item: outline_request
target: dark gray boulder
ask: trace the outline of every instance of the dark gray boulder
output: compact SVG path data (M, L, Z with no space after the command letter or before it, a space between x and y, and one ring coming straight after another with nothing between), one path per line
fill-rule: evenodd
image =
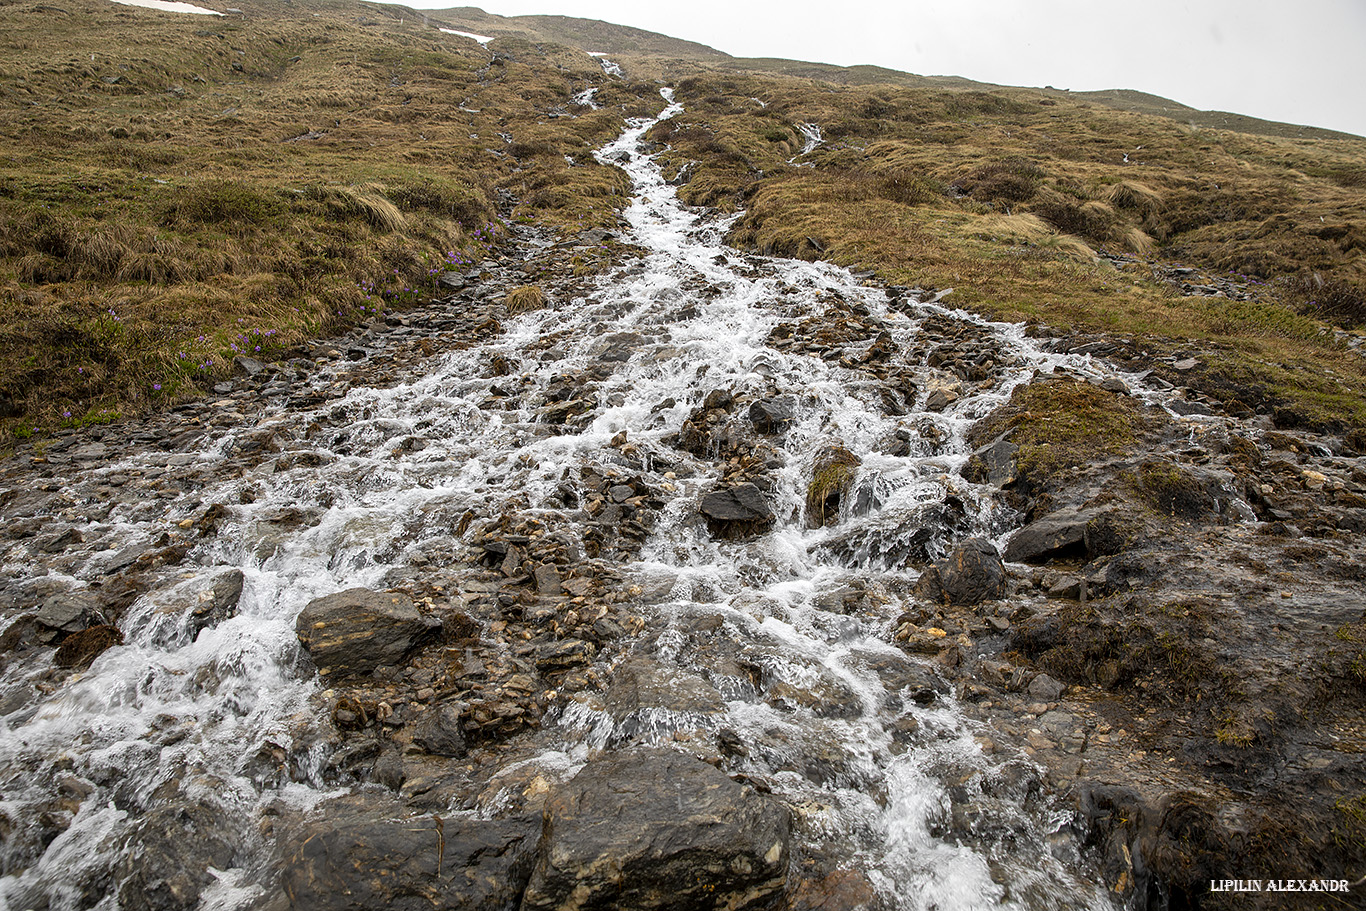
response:
M398 665L413 648L440 632L440 620L420 614L409 597L398 593L383 593L358 588L315 599L302 610L296 622L296 632L302 645L309 653L320 672L336 674L365 674L382 665Z
M699 508L713 537L734 540L762 534L772 528L775 516L763 494L752 484L747 483L711 492L702 498Z
M1005 439L1000 439L975 451L969 459L963 470L964 478L974 483L989 484L998 488L1003 488L1016 482L1018 474L1015 460L1018 453L1018 446Z
M233 825L220 811L200 803L178 802L147 812L127 837L116 872L121 884L118 895L120 908L126 911L187 911L198 907L201 891L215 880L209 868L224 870L233 866L241 847Z
M961 542L949 556L926 569L917 583L915 593L920 597L937 602L942 601L961 606L971 606L986 600L1000 599L1005 596L1007 577L1001 557L993 545L981 538L972 538Z
M760 400L752 403L748 411L748 417L760 434L777 434L783 432L791 421L794 413L794 400L790 397L779 397L777 398Z
M1110 525L1106 522L1097 522L1101 515L1091 510L1063 509L1048 515L1022 528L1014 534L1007 545L1004 557L1007 562L1020 562L1037 563L1055 559L1093 556L1097 553L1114 552L1114 542L1108 540L1112 535L1102 534Z
M429 753L442 756L457 758L465 755L467 747L461 723L463 704L445 703L427 710L415 726L413 734L413 742Z
M192 607L188 620L188 625L192 635L196 636L204 629L214 627L236 615L239 601L243 590L244 576L240 570L235 569L224 572L215 578L210 588L200 592L197 603Z
M536 819L488 820L455 816L414 816L391 800L353 797L324 805L321 814L307 821L291 838L282 869L281 885L291 911L516 911L533 862L540 825Z
M34 619L42 630L40 637L48 643L93 626L107 624L105 599L98 593L90 590L72 592L52 595L43 602Z
M595 759L547 801L540 849L522 904L523 911L637 909L742 909L759 907L774 900L783 890L787 870L790 820L788 810L775 799L730 779L722 772L690 756L672 751L636 747Z

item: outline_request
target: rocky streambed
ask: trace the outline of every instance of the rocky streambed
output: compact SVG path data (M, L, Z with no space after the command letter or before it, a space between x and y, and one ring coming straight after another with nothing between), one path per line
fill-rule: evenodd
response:
M0 906L11 908L939 908L1222 908L1208 879L1363 875L1363 536L1366 514L1364 441L1221 400L1201 384L1197 360L1161 364L1124 339L1056 339L949 310L943 292L877 286L834 267L748 255L722 244L727 219L682 208L641 145L644 121L600 154L627 169L638 193L622 228L553 245L523 230L492 259L449 281L451 295L270 366L244 360L231 387L165 414L25 445L0 468L4 520L0 585ZM573 256L589 251L613 262L599 279L575 277ZM545 307L508 306L509 290L536 281Z

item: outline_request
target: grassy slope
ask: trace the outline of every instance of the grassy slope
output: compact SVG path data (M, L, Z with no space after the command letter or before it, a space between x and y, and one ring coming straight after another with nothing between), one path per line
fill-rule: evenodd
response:
M848 86L754 75L716 75L687 62L671 68L688 111L656 130L676 166L697 161L683 196L693 203L747 209L731 240L760 250L874 269L888 282L956 290L953 302L1001 318L1045 322L1061 330L1140 336L1158 350L1203 349L1208 388L1259 405L1290 407L1312 423L1366 423L1366 364L1316 316L1352 326L1366 315L1366 179L1366 140L1293 140L1193 129L1163 119L1078 104L1021 89L989 93L886 86ZM1153 265L1176 260L1249 288L1258 299L1244 302L1217 297L1182 297L1154 278ZM826 143L792 165L802 146L799 123L820 124ZM1097 259L1096 250L1129 254L1137 261L1121 270Z
M0 8L0 289L11 318L0 332L0 419L10 431L161 404L224 372L235 349L279 351L295 340L358 320L423 289L448 254L470 259L487 240L499 186L517 195L519 216L565 230L614 220L625 178L585 154L619 130L624 116L658 107L656 78L676 85L688 111L656 130L672 169L694 163L682 194L692 203L749 209L731 238L740 246L873 268L888 282L957 289L952 301L998 317L1042 321L1061 329L1138 336L1153 350L1204 351L1207 387L1256 402L1287 405L1314 421L1366 424L1364 363L1314 319L1326 299L1359 314L1366 277L1366 140L1256 137L1098 105L1068 93L984 88L965 80L736 58L648 33L552 17L505 19L469 9L429 13L351 1L258 2L245 15L211 19L77 0L58 8L33 1ZM1180 297L1155 279L1143 260L1175 260L1264 283L1254 302ZM611 80L584 50L608 50L633 79ZM803 123L820 124L826 143L800 160ZM1120 271L1096 260L1096 249L1130 252L1140 261ZM499 35L490 52L437 26ZM594 85L603 111L572 104L573 93Z
M0 242L0 297L10 317L0 331L0 414L11 432L28 433L35 425L93 420L170 401L226 371L237 352L270 354L310 335L370 318L431 286L433 270L476 257L496 231L495 188L510 188L524 203L516 213L562 228L613 221L624 179L616 169L597 165L586 152L619 132L623 116L660 104L655 88L607 81L598 62L581 52L512 40L494 43L497 57L467 39L441 33L409 10L352 3L251 3L245 16L211 17L171 14L94 0L74 0L58 7L37 3L0 4ZM570 104L573 92L600 85L601 112Z

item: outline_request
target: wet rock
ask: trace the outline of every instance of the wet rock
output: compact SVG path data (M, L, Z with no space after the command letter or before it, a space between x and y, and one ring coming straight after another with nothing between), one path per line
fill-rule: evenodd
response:
M358 588L315 599L306 606L296 621L296 633L321 673L350 674L367 673L382 665L398 665L409 651L440 631L440 621L420 614L406 594L376 592Z
M202 890L216 880L209 869L226 870L232 866L240 847L232 827L219 811L199 803L178 802L149 811L131 832L122 850L117 873L122 883L118 893L120 908L126 911L187 911L198 907Z
M191 610L188 624L193 635L197 635L204 629L213 627L236 615L244 581L243 573L239 570L231 570L217 576L209 589L199 593L197 602Z
M399 791L407 779L402 758L398 751L393 749L383 751L373 765L371 774L372 780L394 791Z
M985 601L1003 598L1006 591L1006 573L1000 556L993 545L981 538L972 538L963 542L945 559L926 569L918 581L915 590L917 596L933 601L946 601L952 605L969 606Z
M698 675L650 659L637 657L626 660L615 670L612 683L604 697L607 710L619 722L644 709L660 708L672 711L705 715L717 714L724 709L724 703L718 691Z
M699 509L707 522L708 528L713 537L734 540L755 536L767 532L773 525L775 515L761 492L753 484L745 483L713 492L703 497Z
M1056 559L1086 556L1090 551L1088 544L1089 527L1099 516L1094 511L1068 510L1058 511L1034 522L1017 531L1008 542L1004 556L1005 561L1036 563Z
M234 373L240 376L252 377L256 377L263 373L266 369L265 364L258 360L253 358L239 355L233 358L233 365Z
M925 409L934 412L941 412L958 399L959 395L953 388L941 387L931 390L926 398Z
M983 483L1002 488L1014 483L1018 475L1015 463L1018 447L1007 440L1002 439L976 450L969 459L963 470L964 478L974 483Z
M424 713L415 728L413 734L413 743L421 747L429 753L436 755L457 758L466 754L467 747L461 723L463 705L444 703Z
M45 630L44 639L50 642L93 626L107 624L105 599L98 593L86 590L50 596L45 600L35 616L36 623Z
M632 658L624 662L615 670L612 683L603 697L607 710L617 725L615 743L629 742L640 736L682 730L696 730L704 725L706 719L724 711L724 702L719 692L699 676L648 658Z
M858 870L840 869L817 879L801 879L789 893L786 906L787 911L870 911L881 907L874 888L866 874Z
M560 574L554 565L542 563L536 567L533 575L537 592L543 595L559 595L563 593Z
M790 396L756 401L749 407L748 416L758 432L764 434L777 434L784 431L793 418L793 402Z
M542 673L551 674L589 665L596 654L596 647L593 643L577 639L566 639L551 645L536 655L536 666Z
M548 911L570 907L581 909L739 909L757 907L776 898L783 888L788 863L789 813L777 800L737 783L710 765L680 753L638 747L592 760L576 777L560 788L546 804L541 848L522 903L523 911Z
M1027 691L1030 695L1044 702L1053 702L1058 700L1066 690L1065 685L1046 674L1039 674L1030 681Z
M400 805L387 800L347 798L323 806L321 814L303 824L294 835L282 870L281 885L290 907L296 911L466 911L515 911L532 865L539 826L535 819L487 820L466 817L412 816Z
M838 445L824 447L814 458L812 468L812 478L808 485L806 501L806 522L808 527L815 528L838 523L840 519L840 507L853 485L861 459L845 447Z

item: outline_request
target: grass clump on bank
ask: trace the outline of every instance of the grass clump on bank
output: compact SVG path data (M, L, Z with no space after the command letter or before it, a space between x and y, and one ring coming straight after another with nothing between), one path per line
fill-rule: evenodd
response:
M969 442L981 446L1006 433L1018 450L1015 461L1022 485L1037 490L1048 486L1070 469L1091 463L1098 458L1122 452L1137 442L1150 427L1150 420L1131 398L1070 377L1058 376L1016 387L1009 402L973 427Z
M433 294L441 271L469 268L505 234L499 215L565 232L614 223L625 198L621 170L596 163L589 152L620 132L624 117L660 107L656 87L607 79L598 62L579 50L511 41L490 49L440 31L420 13L350 2L263 3L244 13L209 19L86 0L67 5L0 8L0 232L0 299L10 315L0 333L0 435L14 435L164 406L224 376L234 355L279 356L310 337L331 334ZM597 86L602 110L571 109L574 92Z

